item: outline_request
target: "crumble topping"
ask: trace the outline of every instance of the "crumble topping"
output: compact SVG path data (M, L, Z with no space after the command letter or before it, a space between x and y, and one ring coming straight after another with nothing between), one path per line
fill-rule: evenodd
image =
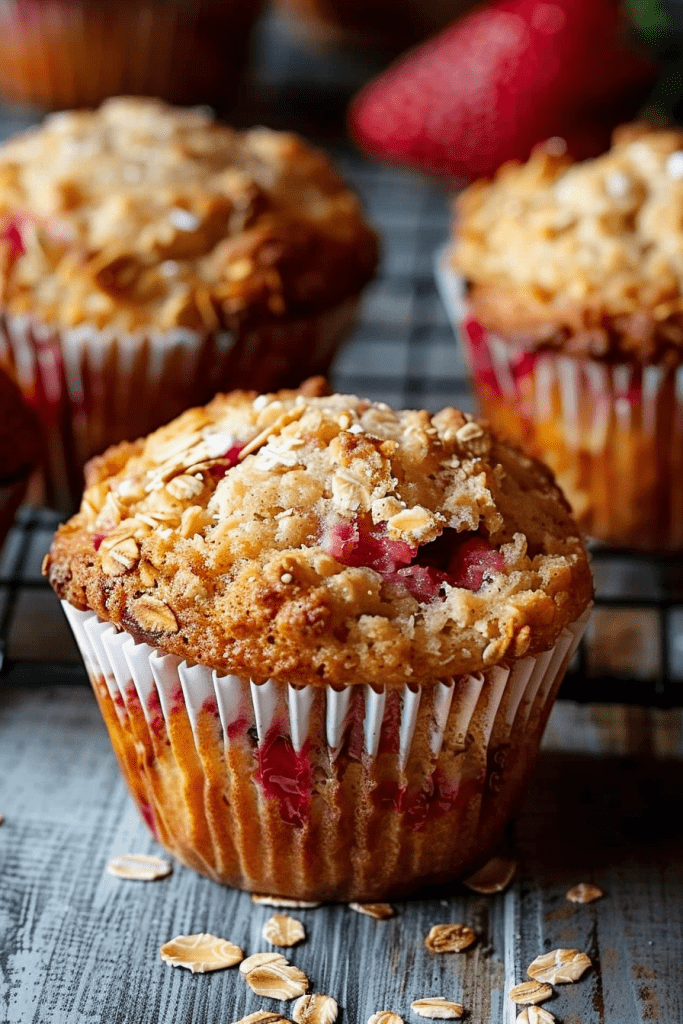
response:
M425 684L552 647L562 627L578 618L591 598L592 586L585 552L566 504L549 471L458 410L398 411L349 395L322 395L320 381L312 380L299 392L282 392L259 398L246 391L217 396L207 407L190 410L146 439L116 446L88 465L86 490L79 513L59 529L44 568L58 594L79 608L88 608L162 650L260 682L270 677L299 684Z
M51 114L40 127L0 145L0 293L6 309L64 327L88 324L129 332L151 327L162 332L182 327L209 332L327 309L358 293L374 272L377 255L376 238L365 222L358 201L324 155L293 135L259 128L239 133L215 121L204 108L180 109L149 99L113 98L97 109Z
M493 181L479 181L464 191L456 203L454 264L471 284L471 299L476 317L488 327L528 347L554 347L599 358L678 363L683 359L683 243L680 226L683 210L683 131L655 130L645 125L628 125L616 130L611 151L595 159L573 163L570 158L539 147L526 164L505 164Z

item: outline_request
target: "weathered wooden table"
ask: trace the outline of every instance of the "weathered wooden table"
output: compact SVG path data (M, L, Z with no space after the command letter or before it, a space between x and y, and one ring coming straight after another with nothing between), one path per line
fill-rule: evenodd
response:
M311 979L312 990L336 997L342 1024L364 1024L373 1012L388 1008L415 1022L410 1001L425 995L444 995L464 1003L469 1024L514 1021L516 1012L506 993L538 953L560 946L587 951L595 967L576 984L559 986L547 1007L563 1024L669 1024L683 1020L683 768L680 714L559 703L556 707L532 789L510 836L519 872L506 893L479 896L459 886L396 905L396 917L378 922L338 905L292 912L306 924L307 940L287 954ZM236 968L200 976L165 965L159 957L159 945L176 935L206 931L229 938L250 953L272 949L260 933L272 910L177 865L172 875L156 882L123 881L104 873L108 858L125 852L158 852L127 796L91 692L82 685L0 689L0 855L0 1020L5 1024L178 1024L229 1024L258 1009L278 1010L287 1018L292 1006L252 995ZM464 921L476 928L478 944L463 954L429 955L423 938L435 922ZM606 896L590 906L567 902L566 888L580 881L596 883Z

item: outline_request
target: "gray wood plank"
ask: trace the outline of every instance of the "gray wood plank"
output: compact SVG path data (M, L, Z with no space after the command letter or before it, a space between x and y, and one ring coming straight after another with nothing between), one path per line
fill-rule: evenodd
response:
M521 863L519 877L505 895L481 897L457 887L397 905L398 917L379 923L339 905L295 912L305 922L309 940L288 954L310 977L314 990L334 995L342 1008L341 1024L364 1024L373 1011L388 1008L415 1022L409 1003L418 996L442 993L465 1003L468 1024L511 1023L516 1015L506 990L524 977L527 964L541 951L563 944L587 950L597 967L578 984L561 986L548 1006L564 1024L640 1024L683 1020L683 831L680 812L683 762L548 751L543 755L529 798L511 833ZM206 930L231 938L249 953L269 949L260 932L272 909L254 906L247 895L224 888L177 865L171 877L154 883L123 882L103 871L108 858L120 852L158 852L126 794L92 697L86 688L0 690L0 809L6 820L0 831L0 1020L5 1024L112 1024L229 1023L262 1007L289 1013L292 1007L252 995L236 969L201 976L168 967L157 957L159 944L177 934ZM431 957L422 940L432 923L451 920L471 922L481 938L471 952ZM606 899L587 907L568 904L563 892L577 881L593 881L605 889ZM572 709L564 709L569 727Z

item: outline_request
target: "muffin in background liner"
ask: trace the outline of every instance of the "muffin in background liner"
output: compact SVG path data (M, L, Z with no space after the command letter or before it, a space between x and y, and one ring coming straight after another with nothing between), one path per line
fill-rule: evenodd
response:
M240 387L264 392L277 387L297 386L303 377L326 373L338 348L355 324L360 299L355 295L332 308L311 316L248 327L237 332L223 331L204 333L181 327L165 333L144 332L119 336L113 331L88 325L59 330L27 317L7 314L0 319L0 359L10 363L27 401L37 412L43 429L46 500L52 507L71 512L76 506L83 489L83 467L87 460L124 438L142 437L190 407L207 401L218 391Z
M515 347L477 321L468 307L466 281L452 268L449 245L437 254L435 270L438 288L469 368L480 411L498 433L516 441L550 466L570 503L582 532L609 545L651 552L683 551L683 366L669 367L631 362L611 363L548 351L528 351Z
M97 617L63 602L125 779L142 816L158 841L183 863L223 884L305 900L369 900L396 896L457 877L480 865L494 852L534 766L544 727L561 681L587 623L590 609L563 631L552 650L478 673L417 688L287 686L270 681L260 685L164 654Z
M68 0L5 0L0 7L0 94L8 100L36 104L50 109L94 105L107 97L120 94L157 96L179 103L211 103L223 108L233 103L246 57L250 31L258 13L260 0Z
M95 110L64 111L46 118L42 125L0 144L0 360L9 361L26 398L40 414L47 445L47 502L63 510L73 511L82 491L84 462L114 443L144 436L188 408L206 402L219 390L242 388L264 392L326 372L341 340L352 327L360 294L377 265L377 241L357 198L326 155L292 134L259 128L236 132L202 107L179 108L151 99L114 97Z

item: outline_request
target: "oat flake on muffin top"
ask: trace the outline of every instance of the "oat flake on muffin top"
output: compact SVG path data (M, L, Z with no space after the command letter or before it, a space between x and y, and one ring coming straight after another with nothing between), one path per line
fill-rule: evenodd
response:
M578 618L591 599L592 585L586 555L566 503L547 469L458 410L394 412L386 405L343 395L324 396L320 382L312 379L300 391L258 396L242 391L216 397L208 406L191 410L143 440L114 447L88 466L86 490L79 513L59 529L44 567L57 594L80 609L89 608L152 646L227 673L304 684L376 684L429 683L552 647L562 627Z
M456 204L454 264L470 283L473 312L484 325L529 347L557 347L598 358L677 363L683 360L683 131L655 130L639 123L616 130L611 151L595 159L574 163L550 144L537 150L526 164L504 164L493 181L479 181L463 192Z
M377 255L376 237L364 220L358 201L324 155L293 135L259 128L239 133L215 121L203 108L177 109L154 100L115 97L95 110L54 113L39 127L0 145L0 294L6 308L64 328L85 323L129 332L150 327L163 331L182 326L203 331L306 314L331 307L358 293L374 272Z

